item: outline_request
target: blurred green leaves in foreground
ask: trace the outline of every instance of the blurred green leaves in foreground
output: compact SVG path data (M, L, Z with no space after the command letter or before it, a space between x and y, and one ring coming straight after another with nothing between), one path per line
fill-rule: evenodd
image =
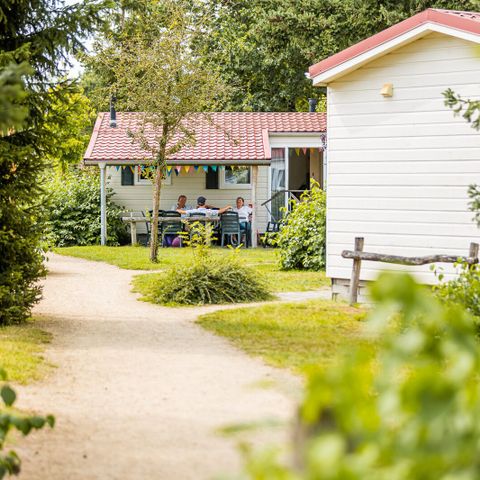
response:
M28 435L33 429L40 429L47 425L53 428L55 421L53 416L49 415L45 417L41 416L26 416L15 412L12 408L16 400L16 393L9 385L5 383L7 376L5 371L0 366L0 479L2 479L7 475L17 475L20 471L21 461L17 454L12 450L5 452L7 437L12 430L17 430L24 435Z
M441 303L426 288L418 285L410 275L386 273L381 275L370 291L376 306L365 325L379 347L373 352L360 346L345 352L333 367L311 373L300 412L291 454L265 452L247 455L247 474L249 478L341 480L358 479L419 480L480 479L480 352L473 317L460 306Z

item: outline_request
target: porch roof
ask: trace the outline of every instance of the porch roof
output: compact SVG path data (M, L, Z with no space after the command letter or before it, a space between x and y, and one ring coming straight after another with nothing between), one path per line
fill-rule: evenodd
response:
M209 120L203 114L192 114L188 120L194 127L196 138L195 144L184 146L180 151L173 154L168 158L168 163L174 165L223 165L269 165L271 158L269 134L320 134L326 132L326 114L309 112L216 112L209 115ZM110 114L102 111L98 116L84 159L86 165L105 163L112 164L139 164L147 162L151 155L133 141L129 133L138 129L141 124L142 113L132 112L117 112L117 127L110 127ZM155 134L152 128L148 135L153 141Z

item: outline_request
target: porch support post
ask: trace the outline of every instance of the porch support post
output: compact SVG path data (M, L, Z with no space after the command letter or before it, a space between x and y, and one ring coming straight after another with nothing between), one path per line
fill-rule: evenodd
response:
M253 165L252 170L251 201L253 205L252 218L251 228L252 242L252 246L253 248L257 247L257 201L256 197L258 180L258 165Z
M101 211L101 245L106 245L107 233L106 208L106 163L99 163L100 173L100 189Z

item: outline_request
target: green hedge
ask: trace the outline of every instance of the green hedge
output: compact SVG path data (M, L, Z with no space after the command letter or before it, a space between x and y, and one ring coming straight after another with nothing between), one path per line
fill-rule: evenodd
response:
M301 202L291 204L291 211L286 217L280 230L273 238L272 244L279 248L281 267L285 269L297 269L320 270L325 267L326 251L326 194L314 180L311 190L304 193L301 197Z
M53 245L62 247L67 246L76 246L92 245L100 243L100 180L98 171L82 170L75 170L64 176L58 176L51 180L48 186L51 206L49 218L50 234L50 240ZM120 218L123 208L113 203L112 198L114 194L112 189L107 188L107 244L114 245L125 243L128 239L126 229Z

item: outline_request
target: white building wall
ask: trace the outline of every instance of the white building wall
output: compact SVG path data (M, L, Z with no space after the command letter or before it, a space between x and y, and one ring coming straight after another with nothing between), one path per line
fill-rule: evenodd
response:
M171 178L171 185L163 185L161 194L160 209L169 210L176 202L180 194L185 194L188 199L188 204L195 206L197 197L204 196L209 204L221 207L228 205L235 206L235 201L238 196L242 196L248 204L251 199L251 187L245 188L206 189L205 173L201 167L196 172L193 168L187 173L183 171L177 176L172 171ZM131 186L121 186L121 170L110 165L107 169L107 183L114 191L113 201L128 210L138 212L151 210L153 190L152 184L138 184ZM259 170L256 197L256 211L258 222L258 231L264 232L268 221L266 208L260 205L269 198L268 177L269 167L260 165ZM145 233L145 228L141 223L138 227L139 233Z
M341 258L341 250L353 248L354 236L364 236L365 250L410 256L444 253L456 255L467 255L470 242L480 242L480 234L468 209L467 185L480 182L480 133L472 129L463 118L454 118L452 111L445 107L442 93L449 87L466 98L480 98L480 59L473 43L440 34L431 34L370 63L328 85L328 161L327 200L328 207L327 234L327 275L332 278L350 278L352 262ZM373 280L381 270L404 268L413 273L422 281L432 283L436 280L428 267L403 267L363 261L361 279ZM384 83L393 83L394 96L386 99L379 94ZM448 275L454 272L452 267L444 266Z

